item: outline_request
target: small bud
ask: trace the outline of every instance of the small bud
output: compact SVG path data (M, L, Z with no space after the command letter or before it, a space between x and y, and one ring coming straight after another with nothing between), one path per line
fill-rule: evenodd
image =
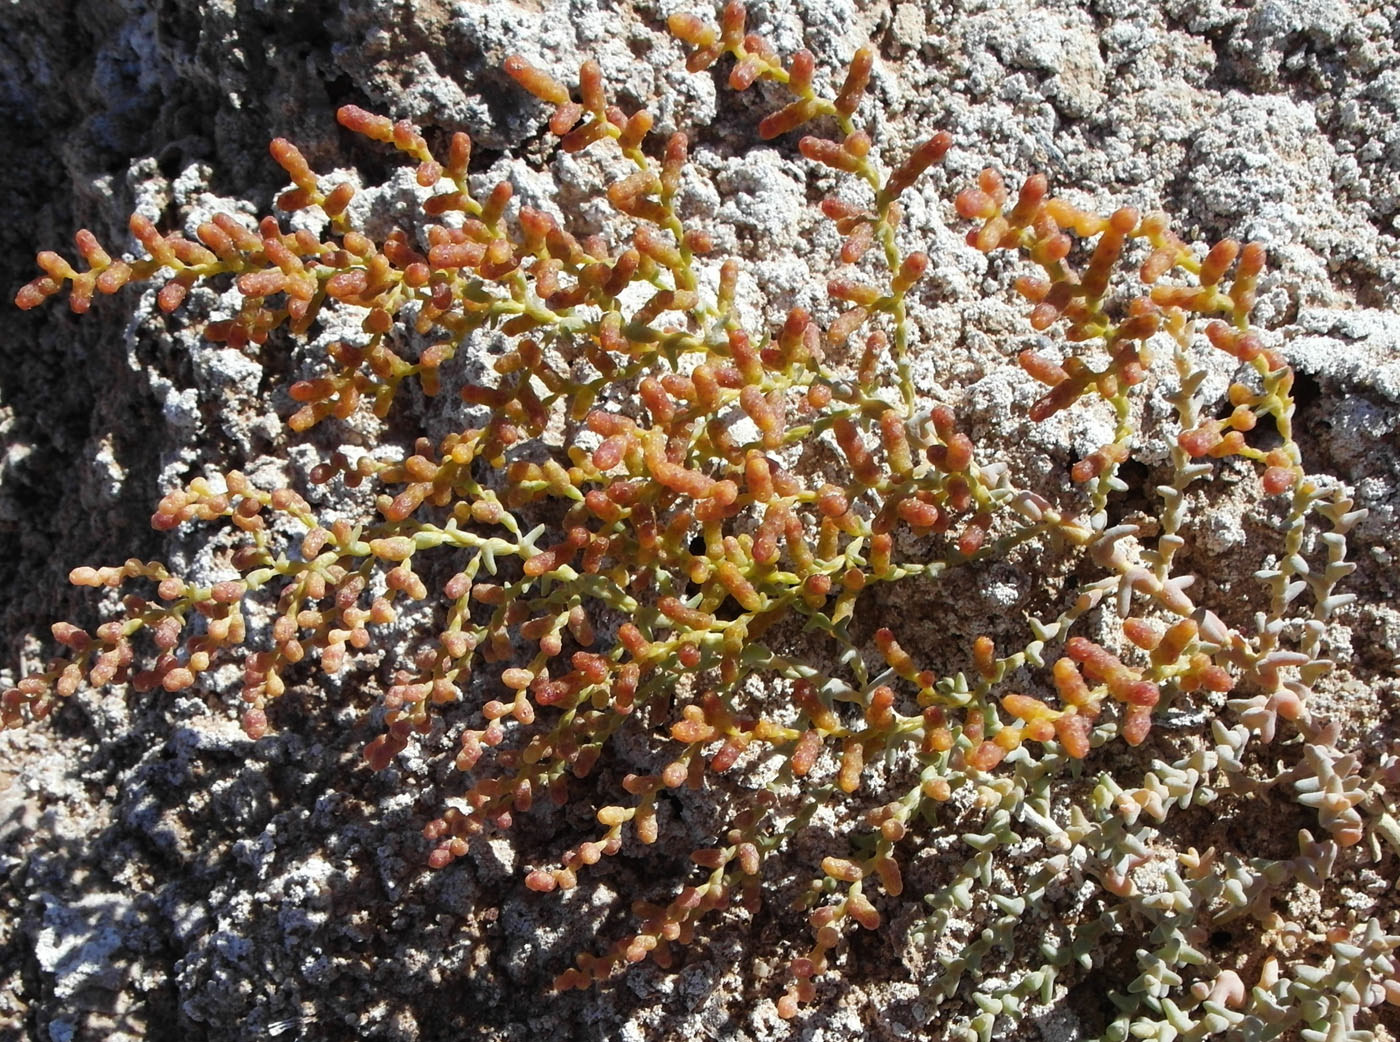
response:
M874 49L869 45L864 45L856 51L852 57L845 81L835 100L835 107L842 115L849 116L854 113L868 84L874 61Z
M349 130L382 142L389 142L393 140L393 122L386 117L377 115L355 105L345 105L337 110L337 121Z
M562 105L570 101L568 89L546 73L532 65L519 55L512 55L505 60L503 67L505 72L523 88L543 101L556 105Z

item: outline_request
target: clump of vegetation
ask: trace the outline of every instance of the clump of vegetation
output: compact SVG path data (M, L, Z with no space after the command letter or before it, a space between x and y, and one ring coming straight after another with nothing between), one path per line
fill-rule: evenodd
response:
M394 409L405 384L462 395L474 422L401 458L334 453L308 474L310 483L377 489L374 515L325 521L295 487L261 488L239 471L199 477L159 501L153 526L212 525L239 532L226 580L201 586L152 561L72 570L75 585L127 589L121 614L93 630L55 624L64 653L2 696L5 725L41 718L84 684L177 692L199 686L219 663L242 664L242 726L252 739L268 733L287 685L348 670L409 604L431 601L436 621L416 652L381 673L383 728L364 755L380 771L445 715L460 729L461 800L426 827L426 863L444 870L484 831L506 830L538 800L596 799L597 833L524 875L531 891L571 889L590 865L661 836L665 792L752 776L667 900L635 902L636 930L559 973L558 987L587 986L643 959L669 966L708 916L765 900L765 880L820 810L835 806L844 848L821 858L804 898L811 936L791 952L777 1012L791 1018L839 973L850 930L873 929L909 901L923 909L911 936L937 952L919 982L932 1006L957 996L964 1033L981 1039L1090 971L1112 938L1131 935L1137 978L1109 991L1119 1012L1105 1038L1273 1037L1301 1023L1305 1037L1341 1037L1363 1007L1399 999L1394 946L1376 920L1337 928L1320 960L1264 958L1248 983L1202 939L1238 918L1278 926L1271 897L1326 880L1342 847L1400 839L1383 799L1398 773L1394 755L1367 772L1307 705L1326 670L1325 621L1345 603L1346 534L1359 518L1344 488L1309 476L1292 432L1292 370L1248 320L1266 253L1258 244L1187 245L1161 213L1083 211L1030 175L1014 191L991 169L954 200L972 247L1019 256L1030 322L1054 347L1018 356L1039 391L1030 421L1103 402L1115 417L1114 437L1043 488L1017 483L1001 446L974 441L953 409L915 391L909 309L933 261L905 241L900 200L954 144L946 132L892 154L857 120L876 54L863 47L828 92L808 51L781 59L731 2L717 27L689 14L670 18L697 74L724 60L734 90L766 81L790 95L757 129L764 140L800 132L800 154L851 182L820 205L844 241L822 314L795 308L769 329L735 306L740 262L715 259L711 234L677 207L690 147L683 132L655 142L651 114L611 103L598 65L583 64L576 92L517 56L505 71L554 111L548 125L563 150L616 149L632 172L599 189L629 235L585 235L469 175L470 140L459 132L436 154L417 128L347 105L340 124L406 155L426 193L421 216L378 241L353 225L351 185L327 183L285 139L270 149L293 183L277 206L321 213L321 233L218 215L186 237L132 217L139 255L118 261L86 230L75 237L83 271L50 251L15 303L28 309L65 290L74 312L129 283L163 278L159 308L178 313L193 286L233 283L243 304L203 333L252 355L308 334L327 311L362 315L361 337L331 344L318 375L292 383L291 431ZM926 583L1031 550L1062 563L1075 585L1014 644L981 635L918 662L916 629L940 623L871 618L883 588ZM1250 627L1187 564L1191 516L1227 462L1253 472L1253 495L1278 531ZM1176 812L1261 791L1283 785L1318 816L1292 860L1165 845L1162 828ZM1172 448L1151 524L1111 522L1109 506L1150 423L1164 425ZM625 776L610 796L589 785L622 733L651 735L658 768ZM909 892L906 867L951 833L959 851L928 892ZM459 362L488 333L509 341L488 382L466 382ZM1238 367L1223 404L1202 399L1202 353L1215 351ZM1254 753L1284 731L1301 752L1292 769L1267 777ZM452 577L430 588L424 562L445 559Z

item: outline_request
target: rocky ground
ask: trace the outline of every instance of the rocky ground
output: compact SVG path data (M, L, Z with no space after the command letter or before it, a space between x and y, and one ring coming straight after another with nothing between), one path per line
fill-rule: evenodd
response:
M634 889L682 871L672 849L612 867L566 902L526 892L520 866L589 824L588 805L529 816L510 837L486 840L448 871L429 873L419 831L453 783L426 748L379 775L362 766L373 692L351 683L289 694L272 737L251 744L222 698L79 694L49 723L0 735L0 1038L77 1039L886 1039L922 1037L914 969L902 949L872 942L799 1027L776 1018L771 981L798 920L778 912L721 925L675 970L643 967L608 987L556 996L547 982L597 936L617 936ZM1310 471L1347 482L1369 515L1351 534L1351 604L1328 636L1340 665L1325 694L1327 710L1376 755L1400 735L1400 6L1313 0L940 4L778 0L751 9L781 54L806 45L831 69L869 39L880 54L868 109L878 142L912 141L947 127L958 145L909 208L908 229L936 258L928 290L917 302L921 386L952 394L977 437L1024 471L1064 466L1101 442L1092 423L1032 429L1016 352L1034 342L1003 275L962 244L948 200L984 166L1044 172L1087 204L1167 209L1186 238L1261 240L1271 261L1256 317L1299 372L1297 435ZM539 108L499 71L506 56L522 50L563 77L585 57L597 57L618 95L653 108L661 128L697 127L691 206L714 212L720 249L745 259L752 307L820 306L835 238L810 210L825 184L788 142L758 145L749 129L766 108L686 73L664 23L671 4L361 0L350 4L19 0L0 9L0 296L31 279L35 250L64 247L78 226L120 245L133 209L182 224L218 205L263 214L286 182L265 149L274 134L295 140L318 170L347 167L372 186L391 177L384 155L341 132L332 113L348 102L474 137L477 170L554 200L585 225L602 220L585 163L554 158ZM162 491L208 466L284 475L313 456L287 444L285 378L302 356L268 351L262 364L209 344L129 291L78 319L60 306L0 314L0 688L41 659L52 619L94 620L94 599L64 581L72 566L151 556L208 568L195 531L161 538L147 521ZM1400 933L1396 850L1354 853L1332 898ZM1247 591L1248 501L1222 501L1197 550L1213 582ZM987 588L940 593L972 618L1033 593L1035 562L1010 562ZM1095 1036L1080 996L1023 1021L1015 1037L1055 1042ZM1393 1005L1362 1017L1380 1040L1400 1036ZM687 827L704 830L705 806L681 809ZM1188 816L1170 842L1201 845ZM453 417L431 413L421 421L436 435ZM409 423L365 435L403 441Z

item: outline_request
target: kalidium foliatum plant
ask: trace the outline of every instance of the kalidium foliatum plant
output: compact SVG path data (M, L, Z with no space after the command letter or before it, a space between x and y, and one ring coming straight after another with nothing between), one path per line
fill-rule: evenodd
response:
M404 454L329 452L299 486L263 488L238 470L195 477L156 506L154 528L206 527L231 540L224 581L199 585L154 560L72 570L73 584L122 590L121 612L94 629L54 625L62 653L2 695L5 726L45 717L83 685L172 693L211 686L224 665L241 667L241 726L255 740L276 727L283 691L341 672L378 697L382 727L363 755L380 772L426 734L455 734L456 796L424 830L423 862L444 872L484 834L505 834L537 804L591 800L595 831L521 874L538 893L572 889L605 858L640 856L669 833L675 795L712 799L719 830L630 908L633 925L557 968L557 988L587 988L647 959L670 968L720 919L770 913L804 922L768 983L779 1016L798 1017L850 967L854 931L895 931L927 1014L961 1037L989 1039L1088 980L1111 979L1103 1038L1362 1038L1371 1007L1400 1001L1395 937L1377 920L1342 920L1310 949L1289 936L1289 894L1324 886L1345 847L1399 853L1400 748L1366 764L1309 704L1328 668L1327 619L1346 604L1347 533L1360 518L1343 486L1309 475L1293 434L1293 375L1283 354L1249 320L1266 253L1259 244L1183 242L1162 213L1090 212L1055 194L1045 175L1007 179L988 168L951 203L972 247L1021 272L1014 284L1045 347L1020 353L1036 425L1071 409L1111 415L1111 438L1068 468L1023 473L959 417L960 391L918 379L913 308L937 308L933 259L901 227L906 199L958 142L946 132L914 144L886 140L862 115L876 52L863 47L831 78L804 51L780 57L732 2L716 24L678 13L669 28L689 49L688 69L775 102L756 135L798 149L828 192L819 207L842 241L824 306L755 314L742 304L743 265L718 256L708 214L686 211L687 134L653 135L651 114L619 109L591 61L572 87L517 56L505 72L547 106L559 149L625 159L626 175L597 188L624 234L592 234L469 173L471 142L459 132L432 148L417 127L346 105L339 123L415 163L422 208L382 237L356 225L356 188L318 176L288 140L270 149L293 183L277 206L298 219L217 217L182 234L133 216L136 252L120 260L85 230L76 235L79 266L49 251L15 302L26 310L62 294L76 313L128 284L157 280L159 309L179 315L195 288L236 289L239 306L205 325L204 336L257 359L352 315L360 334L330 343L316 370L291 385L290 431L398 414L406 395L461 395L471 424ZM1291 858L1165 843L1172 818L1270 792L1306 808ZM1198 575L1191 536L1226 478L1242 483L1275 537L1248 593ZM1006 565L1035 571L1052 591L1035 611L981 636L888 606L937 604L942 584ZM1139 503L1125 510L1126 472L1150 441L1167 446ZM358 517L316 507L336 485L373 490L374 511ZM375 632L420 621L416 651L379 663ZM1234 372L1222 399L1205 395L1207 369L1223 360ZM1258 949L1242 961L1211 944L1232 929Z

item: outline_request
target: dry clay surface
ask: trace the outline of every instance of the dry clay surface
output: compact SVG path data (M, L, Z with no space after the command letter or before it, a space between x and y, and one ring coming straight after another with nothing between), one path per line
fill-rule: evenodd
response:
M373 732L374 675L292 692L274 718L277 732L254 745L237 728L237 707L214 695L79 694L49 723L0 736L0 1038L75 1039L886 1039L922 1037L915 959L890 939L863 940L843 981L825 989L801 1029L775 1016L776 972L806 925L776 900L757 919L724 921L671 972L645 965L607 987L555 996L547 985L574 955L624 931L628 901L647 885L684 878L684 855L716 823L699 797L677 811L668 843L607 866L568 899L525 891L521 873L588 833L593 803L526 816L511 836L484 840L448 871L428 872L420 829L455 787L440 755L454 735L436 734L380 775L364 768L359 751ZM896 149L946 127L958 144L909 201L905 234L935 258L915 302L919 390L953 404L977 442L1021 473L1064 484L1066 467L1105 440L1104 418L1087 409L1035 427L1025 417L1036 392L1014 358L1037 342L1008 286L1014 271L965 247L949 199L984 166L1048 174L1055 189L1102 210L1125 204L1171 211L1183 238L1261 240L1271 258L1256 317L1299 372L1298 439L1310 470L1348 482L1370 516L1352 532L1352 603L1327 637L1341 659L1325 695L1329 712L1374 750L1400 738L1400 311L1400 6L1336 0L939 4L780 0L751 6L751 18L784 55L806 45L831 70L869 39L880 51L865 115L878 144ZM750 130L775 99L728 93L712 75L689 76L664 26L670 5L359 0L350 4L19 0L0 8L0 287L7 298L31 276L34 251L65 246L79 226L120 247L132 210L188 228L217 207L264 214L284 181L265 149L274 134L295 140L319 171L343 167L366 185L381 222L414 193L410 177L335 126L334 108L348 102L474 137L482 183L510 179L519 198L566 212L587 231L606 230L607 212L592 193L608 162L555 156L541 109L498 70L518 50L564 77L591 55L626 104L647 104L662 130L694 130L694 167L683 205L712 215L718 251L745 261L744 307L773 321L796 305L829 315L824 275L839 241L811 204L833 186L784 140L760 145ZM287 441L285 385L313 355L309 347L267 349L261 365L155 313L151 295L128 291L79 321L59 305L0 317L0 680L40 662L51 620L95 621L93 599L64 582L70 567L157 556L200 576L218 563L191 525L163 541L147 525L161 492L211 466L291 479L318 456ZM970 635L1036 595L1035 561L1009 561L981 580L935 593L940 631ZM1195 533L1194 566L1249 607L1250 500L1221 495ZM1357 852L1347 863L1349 914L1376 915L1397 933L1396 856ZM1091 1038L1093 1017L1064 1000L1021 1023L1015 1038ZM356 439L411 444L412 422L318 434L319 452ZM461 418L418 401L422 430L439 437ZM927 604L895 598L886 606L907 619L935 615ZM1150 440L1142 448L1143 474L1166 450ZM1167 834L1181 849L1211 838Z

